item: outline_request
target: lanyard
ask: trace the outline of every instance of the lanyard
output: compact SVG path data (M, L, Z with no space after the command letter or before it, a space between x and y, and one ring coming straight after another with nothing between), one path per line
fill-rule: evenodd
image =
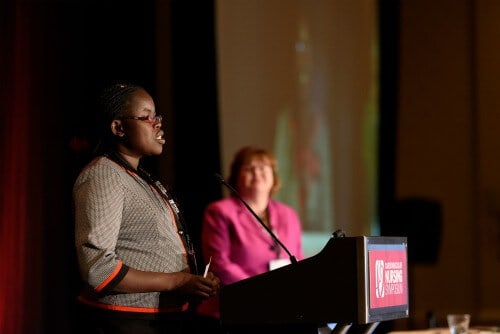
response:
M166 201L171 208L173 212L175 217L175 221L179 235L180 235L186 249L188 253L188 257L190 264L190 266L193 270L195 274L198 274L198 269L196 260L196 256L193 244L192 242L182 215L177 205L174 200L169 194L163 185L157 180L151 183L147 180L159 193ZM146 173L142 168L141 169L141 173ZM150 181L153 181L152 177Z
M173 198L169 194L168 192L159 180L155 180L150 173L140 166L138 167L137 171L133 169L127 161L120 157L118 153L109 153L104 155L121 166L125 168L130 172L138 176L144 180L158 192L170 207L174 215L174 218L177 229L188 255L188 259L189 265L194 274L198 274L198 269L194 247L188 232L186 225L179 209Z

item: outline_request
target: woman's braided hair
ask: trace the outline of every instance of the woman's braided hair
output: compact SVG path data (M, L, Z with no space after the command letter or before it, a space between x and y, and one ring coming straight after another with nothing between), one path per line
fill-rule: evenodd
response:
M130 101L130 97L134 92L143 88L140 86L133 84L124 82L120 82L111 85L105 88L99 98L99 102L98 106L99 110L99 129L100 139L96 150L98 154L108 153L114 149L115 138L110 130L110 125L112 121L119 118L127 107Z

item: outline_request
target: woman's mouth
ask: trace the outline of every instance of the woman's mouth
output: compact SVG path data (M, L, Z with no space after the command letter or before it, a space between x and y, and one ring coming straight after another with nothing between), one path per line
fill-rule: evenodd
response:
M159 143L163 145L166 142L164 138L163 137L164 133L163 131L159 131L157 134L156 139Z

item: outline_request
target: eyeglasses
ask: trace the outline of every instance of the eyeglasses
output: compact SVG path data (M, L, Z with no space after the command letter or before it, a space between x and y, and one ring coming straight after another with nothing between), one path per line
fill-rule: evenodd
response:
M272 170L272 166L273 165L264 163L262 164L253 164L243 165L240 170L246 173L250 173L256 170L260 172L263 172L268 170Z
M122 120L135 120L144 121L154 125L158 124L162 122L162 115L156 115L152 117L151 118L148 114L147 116L133 116L121 117Z

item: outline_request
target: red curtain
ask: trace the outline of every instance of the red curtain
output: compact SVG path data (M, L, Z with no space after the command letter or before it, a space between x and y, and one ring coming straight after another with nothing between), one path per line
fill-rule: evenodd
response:
M90 122L92 118L91 104L84 101L94 85L87 86L85 79L106 80L125 70L124 77L133 77L150 68L139 59L150 60L143 56L144 50L125 57L104 74L97 70L115 58L107 55L101 59L103 43L115 33L117 23L128 22L128 15L125 19L110 18L99 12L101 6L109 14L122 5L117 0L107 4L91 1L92 6L83 1L24 0L0 0L0 334L68 333L75 323L77 312L75 300L81 286L75 255L71 205L71 187L85 157L67 144L80 129L79 121ZM120 31L110 47L104 49L118 56L127 46L117 46L117 41L128 40L127 34ZM141 34L149 35L149 29L139 21L126 32L134 34L140 25ZM129 1L124 13L136 17L135 1ZM95 9L98 13L98 24L84 16Z
M2 42L1 66L2 86L0 105L1 111L0 118L1 122L0 145L1 162L0 167L0 192L1 196L0 211L0 333L6 334L17 333L24 333L27 328L25 310L27 271L25 262L27 253L28 207L28 153L30 140L28 130L28 124L30 104L30 83L29 38L26 20L18 3L7 2L3 5Z

